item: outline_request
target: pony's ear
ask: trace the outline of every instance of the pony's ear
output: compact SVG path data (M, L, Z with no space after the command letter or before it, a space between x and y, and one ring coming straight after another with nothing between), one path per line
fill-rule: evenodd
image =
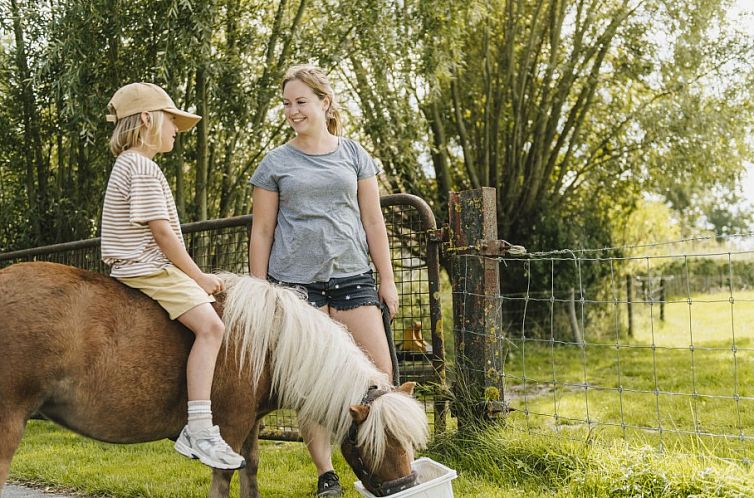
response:
M416 385L416 382L406 382L402 384L396 389L396 390L404 393L410 396L413 395L414 389Z
M349 411L352 417L357 424L361 424L367 417L369 413L369 406L360 404L356 404L350 406Z

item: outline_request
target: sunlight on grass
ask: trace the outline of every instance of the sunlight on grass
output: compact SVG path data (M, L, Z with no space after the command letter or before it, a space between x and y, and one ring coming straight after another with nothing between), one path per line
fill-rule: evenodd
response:
M525 421L511 419L503 425L492 425L479 432L451 433L435 441L427 455L459 471L459 477L452 482L456 497L500 498L554 496L565 498L589 496L751 496L751 468L717 460L706 461L694 455L674 454L675 449L668 445L665 455L661 455L645 446L634 450L608 438L595 445L604 435L597 433L588 434L575 427L572 438L550 432L548 436L527 433ZM47 422L31 421L12 467L11 478L16 481L37 483L87 494L117 497L206 497L210 472L206 467L176 455L169 441L134 445L111 445L88 440ZM312 495L314 468L302 444L262 441L259 476L262 494L267 497L303 497ZM337 454L335 466L343 478L346 498L359 496L352 487L353 475ZM238 496L237 479L234 479L231 496Z
M723 457L741 459L751 458L754 440L754 392L754 291L738 291L731 300L726 293L692 296L691 300L666 304L662 321L658 304L634 304L634 337L593 337L582 350L578 345L513 339L506 367L506 396L514 411L510 420L522 420L532 431L563 431L578 439L588 438L595 433L624 440L635 445L649 444L656 448L676 447L688 452L701 451Z
M210 481L210 470L201 464L178 455L172 448L172 442L166 440L147 444L117 445L97 442L80 436L47 422L31 420L11 468L11 479L29 482L40 482L66 489L73 489L89 494L101 494L120 497L173 497L177 498L206 497ZM260 441L260 487L265 497L311 496L316 484L316 471L303 444ZM356 479L339 456L334 462L348 489ZM238 496L238 478L234 477L231 495ZM346 496L359 497L355 490L349 490Z
M173 449L170 441L128 445L116 445L98 442L85 438L45 421L30 421L20 447L12 463L10 480L18 482L40 483L60 489L78 491L86 494L119 497L190 498L206 497L210 482L210 470L201 464L178 455ZM303 444L286 442L260 441L260 467L258 472L261 491L264 497L311 497L316 486L316 470ZM454 481L457 496L502 496L496 486L480 478L467 479L462 476ZM337 450L334 455L334 463L347 497L355 498L360 496L352 485L357 479ZM238 479L235 475L230 496L238 496Z
M688 347L692 344L702 346L732 347L733 341L754 339L754 291L734 291L732 297L730 292L698 295L692 295L690 299L674 298L665 305L664 320L660 320L660 304L655 304L634 303L634 339L641 344L654 344L664 347Z

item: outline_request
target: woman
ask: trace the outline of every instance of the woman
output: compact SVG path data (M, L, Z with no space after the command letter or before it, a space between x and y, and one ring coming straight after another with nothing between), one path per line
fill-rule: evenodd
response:
M381 171L359 143L340 135L340 115L334 93L323 70L309 65L300 65L289 68L282 82L284 115L296 135L291 141L269 152L264 158L252 177L254 218L250 246L251 274L300 288L309 302L346 326L358 344L378 367L390 378L392 365L380 310L381 302L388 307L391 318L396 314L398 295L391 264L387 233L380 205L376 176ZM331 449L328 435L319 427L300 427L318 472L317 496L340 496L342 492L331 462ZM380 285L377 289L369 262L370 255L380 278Z

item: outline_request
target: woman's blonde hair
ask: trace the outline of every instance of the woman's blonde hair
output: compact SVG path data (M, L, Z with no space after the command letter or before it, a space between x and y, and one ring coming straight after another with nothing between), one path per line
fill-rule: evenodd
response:
M293 66L287 70L283 79L281 87L283 91L287 83L293 80L299 80L312 89L319 99L322 100L327 96L330 100L330 105L326 111L326 121L328 131L334 135L340 135L342 130L342 121L340 107L336 100L334 92L324 71L320 68L313 65L305 64Z
M141 119L141 113L139 113L124 117L117 121L110 140L110 149L113 155L117 156L124 151L137 146L145 146L156 148L162 143L162 128L164 117L163 111L151 111L146 114L148 114L147 124L143 123Z

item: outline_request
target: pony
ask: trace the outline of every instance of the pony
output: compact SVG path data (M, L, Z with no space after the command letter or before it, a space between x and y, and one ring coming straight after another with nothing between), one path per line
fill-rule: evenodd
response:
M187 392L184 369L194 336L177 321L171 321L159 305L146 296L105 275L54 263L19 263L0 270L0 434L0 494L28 419L35 413L84 436L111 443L139 443L167 438L175 440L186 421ZM226 325L226 336L217 363L212 392L214 419L227 443L247 460L247 466L239 471L242 498L258 497L258 437L261 417L277 408L295 409L302 424L320 424L331 433L352 469L373 494L383 497L414 485L417 478L411 467L414 451L426 445L429 425L423 408L412 396L412 382L394 389L342 326L301 299L295 291L247 276L221 274L227 288L214 305ZM209 497L228 498L232 471L213 469Z

